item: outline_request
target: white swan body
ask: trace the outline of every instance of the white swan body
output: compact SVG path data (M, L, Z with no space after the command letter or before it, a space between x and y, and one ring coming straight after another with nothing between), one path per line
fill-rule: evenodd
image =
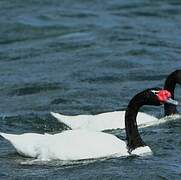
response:
M38 158L40 160L50 160L54 159L65 160L77 160L97 158L102 158L111 156L115 157L120 156L128 156L129 154L127 148L126 143L113 135L102 132L96 132L84 130L68 130L61 133L56 134L52 135L48 134L41 134L29 133L18 135L8 134L4 133L0 133L0 135L9 141L14 146L18 153L25 156L30 157ZM151 149L147 146L143 147L140 147L132 151L132 154L141 155L147 154L151 154Z
M93 115L83 115L67 116L57 113L51 112L51 115L55 117L59 122L63 123L69 127L71 129L84 129L97 131L101 131L111 129L119 129L117 128L124 129L125 127L125 120L124 122L125 116L125 111L112 111L114 112L99 113L101 114ZM155 117L147 114L146 113L138 112L137 120L137 124L140 126L145 126L149 124L153 124L153 123L158 121L159 120Z

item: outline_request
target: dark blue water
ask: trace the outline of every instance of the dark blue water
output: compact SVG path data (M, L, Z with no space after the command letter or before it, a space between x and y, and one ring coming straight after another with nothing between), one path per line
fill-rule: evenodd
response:
M181 0L159 0L155 1L147 0L124 1L120 0L105 1L95 0L69 0L65 1L51 0L40 1L36 0L0 0L0 7L0 124L0 131L12 133L34 132L39 133L49 132L54 133L60 132L66 128L49 115L50 110L67 114L94 114L102 112L124 109L132 96L145 88L158 86L163 87L165 78L171 72L181 67ZM19 156L10 144L1 138L0 155L0 179L69 179L73 180L102 179L181 179L181 127L180 118L163 124L141 130L141 135L154 152L154 156L143 158L134 157L128 158L117 158L66 164L58 161L29 164L25 162L33 160ZM158 117L163 117L163 107L145 107L143 111ZM118 130L109 132L124 138L124 132ZM180 88L179 85L176 90L176 98L181 101ZM178 108L181 113L181 108Z

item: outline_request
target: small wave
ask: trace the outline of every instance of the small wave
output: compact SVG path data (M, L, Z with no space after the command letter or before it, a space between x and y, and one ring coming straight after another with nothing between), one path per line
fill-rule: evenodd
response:
M43 27L52 26L52 24L50 20L49 21L48 17L42 16L38 17L26 16L22 16L24 17L19 17L18 20L18 22L24 25L28 25L34 27Z
M106 159L107 158L104 158L100 159L96 159L84 160L72 161L68 161L54 160L50 160L44 161L37 159L33 159L32 161L32 159L17 161L22 165L38 165L43 166L41 165L45 166L43 165L54 166L62 166L64 168L73 167L71 166L80 165L85 165L99 161L102 161Z
M23 87L17 88L11 91L10 95L14 95L19 96L28 95L35 94L39 93L43 91L47 91L61 89L61 86L60 85L56 83L57 84L53 83L47 83L45 84L32 84L28 85L25 87Z
M50 104L68 104L70 102L70 100L62 98L57 98L53 100L52 100ZM71 101L72 102L72 99Z
M98 77L90 78L92 77L88 78L82 78L82 80L80 81L84 82L95 83L93 82L100 83L111 83L123 81L125 80L121 77L116 76L112 75L111 77L111 75L107 75L107 76Z

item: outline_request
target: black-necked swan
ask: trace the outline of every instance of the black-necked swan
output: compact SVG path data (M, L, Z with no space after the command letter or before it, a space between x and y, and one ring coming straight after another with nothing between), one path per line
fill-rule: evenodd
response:
M68 116L53 112L51 112L51 115L55 117L58 121L63 123L69 127L71 129L88 129L97 131L101 131L111 129L118 129L116 128L124 129L125 127L124 121L125 111L112 111L114 112L99 113L101 114L91 115L82 115ZM172 97L174 100L174 90L177 83L181 85L181 70L177 70L173 72L167 77L167 78L165 82L164 89L165 89L171 92ZM157 118L148 114L139 111L137 119L137 123L139 126L142 125L151 125L157 122L159 122ZM176 113L177 112L176 107L175 105L169 104L165 104L164 107L165 111L165 115L171 115Z
M20 155L31 157L38 158L38 160L50 160L54 159L65 160L78 160L85 159L100 158L112 156L126 156L130 154L142 155L151 153L151 149L143 142L138 131L136 119L138 111L143 105L151 105L158 106L165 103L175 103L176 101L172 100L170 92L166 90L161 90L157 88L145 90L139 93L132 98L128 105L125 115L126 142L121 140L113 135L102 132L97 132L85 130L68 130L54 135L46 134L27 133L19 135L0 133L0 135L9 141L15 148Z

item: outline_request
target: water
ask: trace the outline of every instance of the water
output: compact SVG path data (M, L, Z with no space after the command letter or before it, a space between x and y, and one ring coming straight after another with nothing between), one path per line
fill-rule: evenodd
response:
M0 111L0 131L12 133L34 132L39 133L49 132L54 133L60 132L66 128L49 115L50 110L67 114L94 114L102 112L124 109L132 96L145 88L158 86L163 87L166 76L171 72L177 69L181 69L181 2L177 0L152 1L148 0L122 1L117 0L107 1L91 0L93 1L72 0L62 1L54 0L50 1L22 0L0 0L0 21L1 25L0 32ZM79 179L181 179L181 159L180 155L181 149L180 135L181 131L180 118L166 123L141 130L141 134L146 143L152 148L154 155L150 157L140 158L136 157L122 158L113 158L101 160L80 162L64 162L56 161L43 163L39 162L34 162L30 159L19 156L8 142L0 138L0 179ZM158 117L164 116L162 107L144 107L143 111ZM118 130L108 132L124 138L124 132ZM176 99L181 100L179 85L176 90Z

